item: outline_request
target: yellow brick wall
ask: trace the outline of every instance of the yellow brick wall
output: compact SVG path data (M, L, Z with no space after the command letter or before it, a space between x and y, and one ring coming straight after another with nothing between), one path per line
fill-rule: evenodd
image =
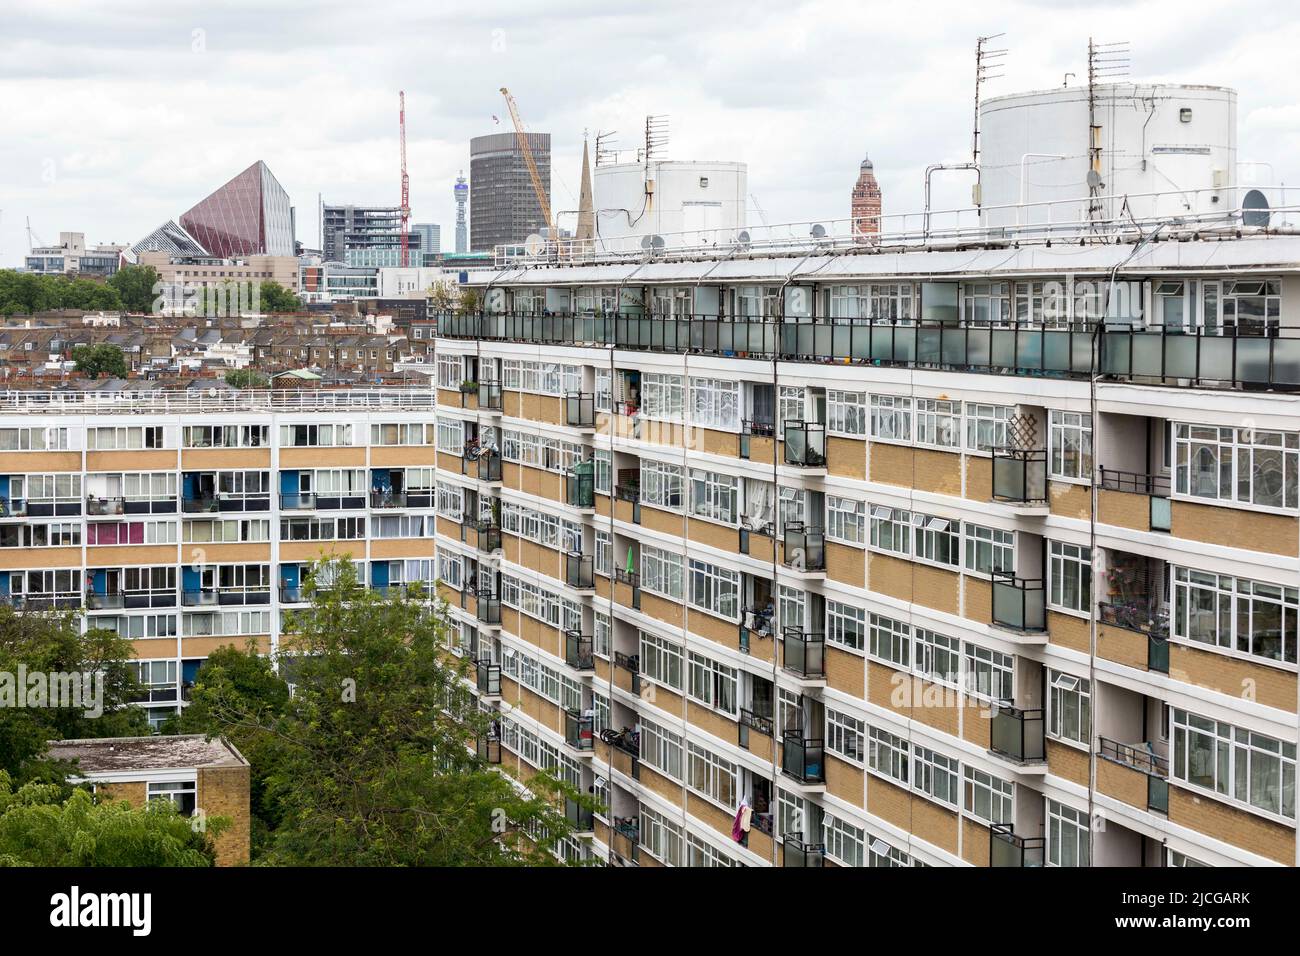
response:
M1248 547L1252 550L1293 557L1297 555L1298 540L1297 518L1226 507L1200 504L1175 500L1172 504L1171 532L1174 537L1230 547Z
M250 768L244 764L239 766L202 768L197 771L197 805L210 817L227 817L232 825L215 840L216 860L218 866L232 866L247 865L250 857L250 815L249 802Z
M1169 791L1169 820L1248 851L1287 865L1295 864L1295 830L1216 800L1171 784Z

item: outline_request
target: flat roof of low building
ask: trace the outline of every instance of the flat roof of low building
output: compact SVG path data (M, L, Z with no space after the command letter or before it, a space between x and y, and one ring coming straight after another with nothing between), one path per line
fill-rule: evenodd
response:
M120 773L126 771L165 770L185 770L211 767L248 765L246 759L223 737L207 738L201 735L190 735L76 739L50 741L48 754L55 759L75 761L82 774Z

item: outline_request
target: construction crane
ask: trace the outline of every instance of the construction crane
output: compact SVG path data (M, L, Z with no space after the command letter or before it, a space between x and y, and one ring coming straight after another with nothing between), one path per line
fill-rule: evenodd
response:
M500 91L506 101L516 133L517 144L524 158L541 211L543 220L549 231L549 236L553 241L558 235L553 218L549 200L530 146L526 129L520 116L515 102L508 89L503 86Z
M400 265L405 268L409 266L409 222L410 216L409 193L409 179L407 169L404 91L399 91L399 117L401 172L401 187L400 226L401 231L400 244Z

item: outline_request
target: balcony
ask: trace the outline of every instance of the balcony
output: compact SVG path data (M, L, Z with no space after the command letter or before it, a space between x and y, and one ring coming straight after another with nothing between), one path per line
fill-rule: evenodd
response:
M488 554L502 550L501 528L496 522L488 520L481 520L474 523L474 530L477 550Z
M476 460L477 476L479 481L490 482L500 482L502 478L502 461L500 453L495 448L484 448L479 453Z
M10 596L13 607L29 610L74 609L82 607L83 597L82 593L70 592L55 593L43 592L41 593L14 594Z
M770 738L775 736L773 719L770 714L764 715L745 709L740 709L738 717L739 730L738 737L739 746L748 749L750 745L750 737L751 731Z
M480 695L484 697L499 697L501 693L501 668L499 664L494 664L488 659L483 659L475 662L476 668L476 686Z
M1025 510L1044 511L1048 508L1047 480L1047 449L1029 449L999 448L992 451L992 500Z
M633 484L624 484L620 483L613 488L613 496L616 502L625 502L631 505L631 522L637 524L641 524L641 507L639 485ZM616 516L619 509L615 508Z
M594 811L584 807L571 797L565 797L565 816L575 833L589 833L594 831Z
M1147 496L1149 500L1148 511L1148 523L1151 531L1169 532L1171 528L1172 513L1170 496L1171 488L1169 476L1129 472L1099 468L1099 486L1102 490Z
M773 638L775 634L775 627L773 621L774 608L770 605L745 607L742 611L742 616L738 638L739 650L746 654L750 652L752 638L767 639Z
M279 599L281 604L293 604L306 603L307 599L304 588L300 586L288 586L282 584L279 589Z
M0 497L0 519L5 518L19 518L27 516L27 502L23 499L17 499L6 497Z
M767 449L770 453L770 446L775 437L775 425L771 422L761 422L745 420L741 424L741 430L739 438L739 457L743 459L750 459L753 452L753 438L766 439Z
M639 655L630 655L620 652L615 652L613 656L615 667L626 671L630 674L629 688L632 694L639 694L641 688L639 668Z
M807 632L797 627L785 626L782 633L782 665L783 669L802 678L818 680L825 678L825 647L824 634L820 632Z
M476 738L476 752L479 758L490 764L501 764L501 743L498 737L490 735L481 735Z
M990 867L1043 867L1045 863L1045 837L1021 837L1014 833L1012 823L993 824L990 829Z
M825 783L824 742L821 738L806 738L786 734L782 739L783 744L781 766L782 773L805 785L821 785Z
M635 610L641 610L641 591L639 583L639 574L617 566L614 570L614 583L626 586L629 591L628 597L630 602L628 606ZM619 589L615 589L617 595Z
M1044 582L1040 579L1024 579L1016 577L1013 572L994 572L992 586L992 625L1020 632L1044 632L1046 628L1046 612Z
M300 492L298 493L281 493L279 497L281 511L304 511L315 510L316 506L315 495L310 492Z
M370 508L375 509L395 509L408 507L406 492L386 490L372 490L370 494Z
M565 502L572 507L585 509L594 507L594 477L591 466L588 462L579 469L572 469L565 475Z
M590 714L584 715L578 711L566 708L564 712L564 729L566 745L575 750L586 752L593 750L594 741L593 718Z
M826 568L825 537L822 528L807 528L802 522L786 521L783 536L784 551L783 562L786 567L801 572L816 573L825 572Z
M477 601L476 618L483 624L499 626L501 622L501 605L500 598L487 591L482 591L478 593Z
M1145 744L1135 745L1125 744L1102 737L1099 741L1098 757L1146 775L1147 809L1167 815L1169 807L1169 768L1167 759L1153 752Z
M1044 714L1043 709L1023 710L1006 703L1000 703L993 706L990 749L992 753L1020 764L1045 763Z
M126 514L126 503L123 497L108 497L88 496L86 502L86 515L92 517L111 517L122 516Z
M182 511L187 514L218 513L221 509L216 496L196 496L182 498Z
M614 817L612 822L611 835L611 850L615 857L624 865L636 866L639 853L639 816L630 817Z
M1169 625L1167 608L1153 607L1153 602L1140 600L1121 603L1099 603L1098 608L1100 621L1103 625L1120 628L1143 635L1147 638L1147 669L1154 672L1169 673L1169 650L1168 639Z
M172 585L164 587L127 589L122 590L123 606L127 609L175 607L177 602L176 588Z
M503 392L501 383L497 381L483 381L478 384L478 408L482 410L499 412L503 410Z
M90 611L120 609L125 608L125 595L122 591L110 593L91 591L87 591L85 595L85 608Z
M574 551L565 554L565 581L568 587L579 590L589 590L594 588L593 556Z
M565 424L571 427L586 429L594 428L595 420L594 396L590 393L572 392L566 394L564 401L565 417Z
M594 659L592 637L583 635L580 631L571 629L565 631L565 661L569 667L576 670L585 671L594 669Z
M782 866L786 868L824 867L825 855L825 845L821 843L812 843L804 842L802 832L796 831L789 833L783 834Z
M826 452L825 429L822 424L797 420L791 420L784 423L784 463L793 466L816 469L825 468L827 463Z

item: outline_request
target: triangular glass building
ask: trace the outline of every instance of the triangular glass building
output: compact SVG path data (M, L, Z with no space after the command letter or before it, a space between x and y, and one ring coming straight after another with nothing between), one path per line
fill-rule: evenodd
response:
M225 259L251 255L294 256L293 214L289 196L263 161L258 161L181 215L180 226L213 256Z

